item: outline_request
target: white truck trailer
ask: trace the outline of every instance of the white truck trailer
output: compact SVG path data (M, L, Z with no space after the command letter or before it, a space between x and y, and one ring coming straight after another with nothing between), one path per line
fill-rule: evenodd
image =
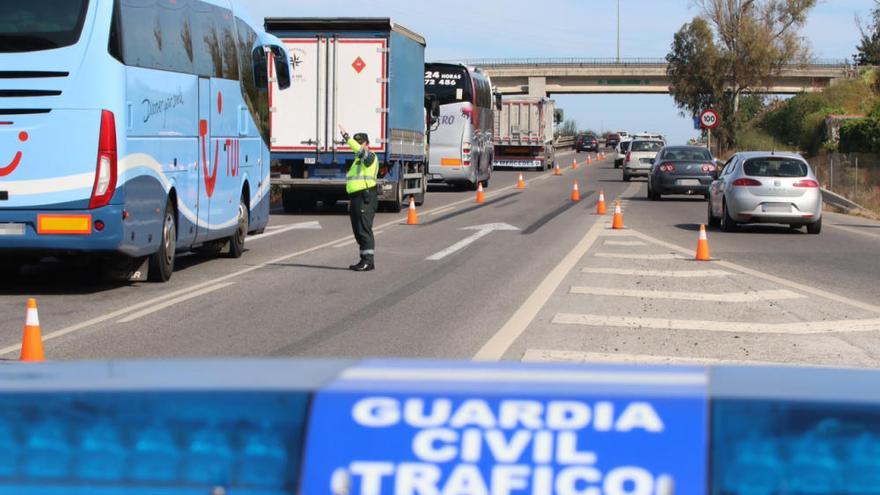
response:
M555 101L547 98L519 97L503 99L500 110L496 110L495 121L496 128L494 135L495 155L494 168L508 168L546 170L552 168L555 163L554 134L555 114Z

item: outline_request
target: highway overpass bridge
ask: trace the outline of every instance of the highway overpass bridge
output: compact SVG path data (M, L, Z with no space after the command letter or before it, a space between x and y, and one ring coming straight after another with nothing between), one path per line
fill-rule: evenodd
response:
M668 93L667 62L663 59L599 59L577 58L544 58L540 59L484 59L463 61L468 65L479 67L489 74L493 83L502 94L540 96L569 93L625 94L644 93ZM790 94L819 91L831 85L835 80L851 77L855 70L844 61L818 61L807 65L793 65L783 71L763 93L774 94Z

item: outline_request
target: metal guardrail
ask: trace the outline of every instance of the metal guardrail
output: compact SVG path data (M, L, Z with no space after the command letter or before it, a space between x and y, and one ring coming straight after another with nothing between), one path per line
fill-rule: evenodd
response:
M665 66L669 63L663 58L592 58L570 57L551 57L549 58L502 58L468 59L448 62L458 62L466 65L480 67L518 67L551 66L596 67ZM846 59L817 59L806 65L815 68L852 68L851 64ZM793 63L789 66L796 67L802 64Z

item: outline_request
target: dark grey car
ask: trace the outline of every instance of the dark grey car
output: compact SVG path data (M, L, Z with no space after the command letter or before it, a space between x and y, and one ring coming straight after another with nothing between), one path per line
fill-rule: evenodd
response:
M706 148L695 146L667 146L659 151L652 166L648 180L648 198L652 200L659 200L663 194L676 194L701 195L708 197L710 184L718 178L718 169L714 158Z

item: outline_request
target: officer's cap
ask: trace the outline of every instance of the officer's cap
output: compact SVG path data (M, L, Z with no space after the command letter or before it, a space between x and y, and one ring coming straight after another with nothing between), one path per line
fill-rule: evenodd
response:
M353 139L360 144L369 143L369 138L367 134L368 133L358 133L354 134Z

